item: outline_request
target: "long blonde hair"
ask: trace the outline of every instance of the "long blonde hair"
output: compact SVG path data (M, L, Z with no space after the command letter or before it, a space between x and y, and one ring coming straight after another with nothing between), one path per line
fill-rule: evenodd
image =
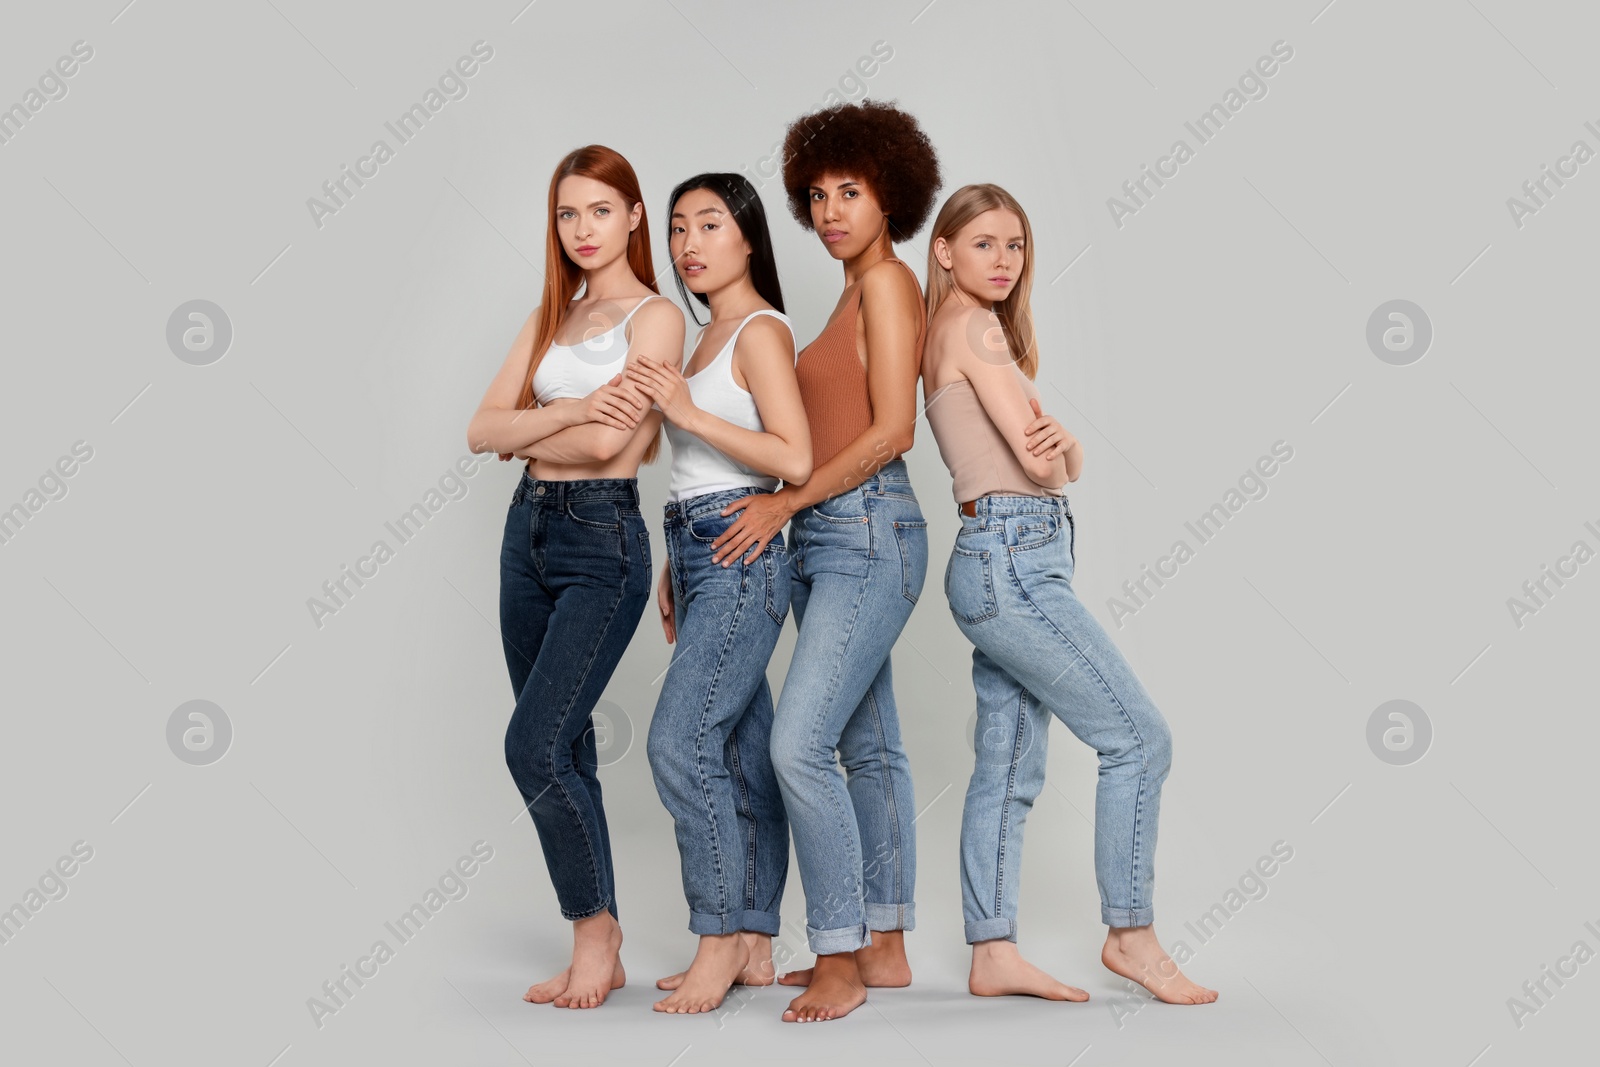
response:
M1034 271L1033 242L1029 219L1018 201L1000 186L990 183L964 185L949 196L938 212L930 234L926 278L926 322L930 326L938 309L955 288L950 272L939 263L933 246L940 236L951 244L959 232L975 218L986 211L997 209L1013 212L1021 221L1024 244L1023 262L1015 284L1006 299L995 305L994 311L1001 323L1012 359L1030 380L1037 376L1038 358L1031 304L1031 289Z

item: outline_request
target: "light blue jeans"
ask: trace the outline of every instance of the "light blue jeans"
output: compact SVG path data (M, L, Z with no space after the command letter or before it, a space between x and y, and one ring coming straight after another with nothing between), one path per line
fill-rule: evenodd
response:
M692 933L710 935L749 931L773 935L779 933L779 907L788 871L789 843L786 817L769 754L774 707L765 671L789 608L788 558L780 532L749 565L738 556L728 568L712 562L712 544L741 514L719 515L728 502L766 490L734 489L667 503L665 510L666 544L673 592L676 644L648 732L647 753L658 793L673 818Z
M915 810L911 776L901 737L891 678L890 653L921 592L927 570L927 529L902 460L893 460L863 484L796 513L790 531L791 602L800 634L776 710L771 753L790 823L807 906L807 933L810 950L819 955L853 951L871 943L870 932L914 928Z
M1098 753L1094 859L1104 924L1115 928L1150 925L1160 791L1170 769L1171 740L1168 726L1126 661L1072 590L1076 526L1067 499L997 495L978 498L975 517L963 515L945 576L947 598L957 625L973 644L973 676L978 716L974 739L975 767L966 796L961 835L963 904L966 942L1017 938L1018 881L1025 819L1045 783L1048 725L1052 714Z

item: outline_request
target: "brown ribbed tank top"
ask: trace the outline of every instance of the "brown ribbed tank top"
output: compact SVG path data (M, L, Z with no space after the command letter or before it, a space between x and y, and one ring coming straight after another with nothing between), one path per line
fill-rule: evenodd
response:
M856 345L856 324L859 310L860 281L845 305L817 337L797 357L796 374L809 425L813 452L813 469L820 468L871 425L873 415L865 370ZM916 359L919 367L926 322L923 316L918 315ZM895 260L910 271L912 267L902 260ZM919 303L923 290L918 282Z

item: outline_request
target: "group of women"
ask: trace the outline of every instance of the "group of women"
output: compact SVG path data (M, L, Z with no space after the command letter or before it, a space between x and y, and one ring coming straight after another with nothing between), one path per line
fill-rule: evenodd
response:
M1089 995L1036 969L1017 952L1018 879L1024 821L1044 783L1047 727L1053 715L1099 753L1094 864L1105 925L1104 964L1170 1003L1208 1003L1217 994L1186 979L1155 938L1151 898L1160 793L1170 765L1170 731L1138 679L1072 590L1076 523L1063 488L1083 467L1082 444L1039 405L1030 297L1034 251L1026 213L995 184L964 185L941 205L929 235L926 294L892 246L924 228L941 181L937 153L914 118L892 104L864 101L803 116L787 130L782 179L792 214L843 268L845 287L825 329L797 354L759 192L737 173L703 173L678 184L667 201L670 262L685 306L710 312L684 362L685 317L656 287L644 201L633 168L615 150L592 144L566 155L550 178L544 291L468 427L469 447L527 461L506 516L501 553L501 631L516 704L504 741L507 764L535 825L560 907L575 932L570 966L526 991L528 1002L592 1008L624 983L613 869L591 715L651 599L653 565L636 472L655 457L663 425L673 453L664 520L667 560L653 591L672 653L646 744L654 784L673 819L696 954L686 971L661 979L657 1011L692 1014L717 1008L732 984L804 986L781 1017L800 1022L839 1018L865 1002L868 987L911 983L904 936L915 925L915 797L892 684L890 652L922 591L928 562L927 526L902 457L913 444L918 385L962 518L944 578L952 618L973 645L976 762L962 815L960 867L971 993L1085 1001ZM793 834L815 967L777 976L772 955ZM768 661L791 610L799 636L776 704L767 681Z

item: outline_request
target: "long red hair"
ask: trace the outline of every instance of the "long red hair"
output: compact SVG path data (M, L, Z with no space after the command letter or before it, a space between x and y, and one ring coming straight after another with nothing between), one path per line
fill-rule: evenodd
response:
M604 145L590 144L569 152L556 166L549 183L547 202L547 234L543 291L540 303L532 356L518 400L518 408L534 407L532 379L556 334L569 305L583 282L583 269L565 253L558 234L556 217L558 184L565 176L574 175L591 178L614 188L622 196L630 213L634 204L641 205L641 220L628 237L627 260L634 275L652 291L660 294L653 269L648 220L635 170L621 154ZM653 462L659 452L660 432L643 454L643 463Z

